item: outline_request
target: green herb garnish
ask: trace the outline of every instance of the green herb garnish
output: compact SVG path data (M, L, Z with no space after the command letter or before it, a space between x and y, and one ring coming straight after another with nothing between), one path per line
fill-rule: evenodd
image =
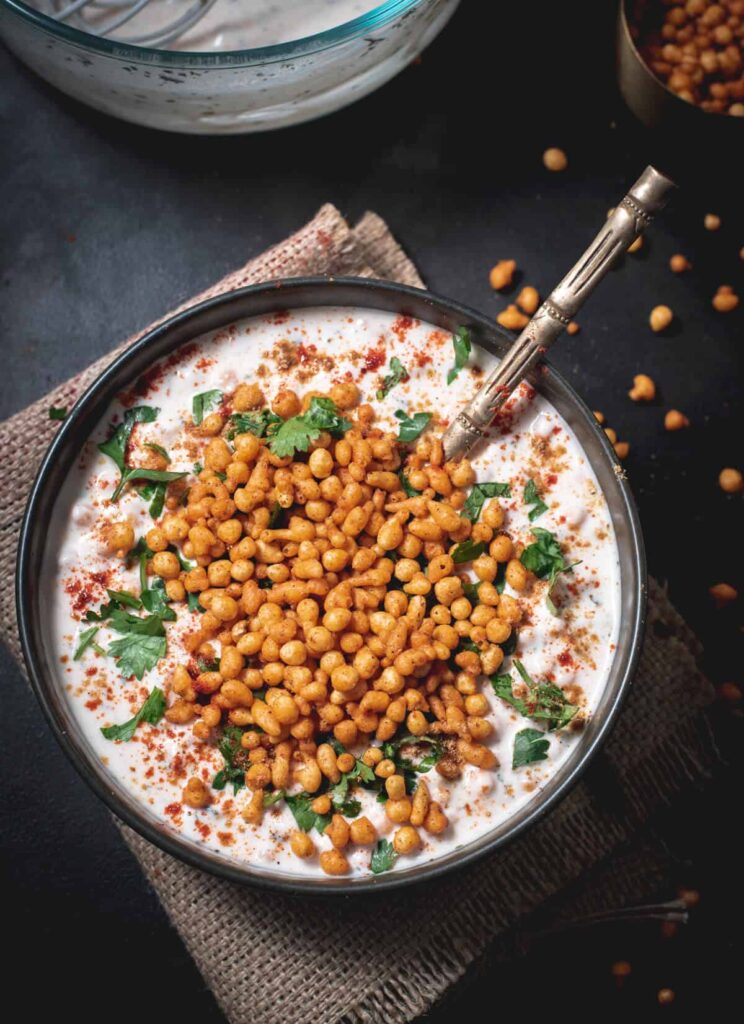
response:
M524 699L515 696L513 692L513 681L510 674L499 674L489 677L495 694L510 704L523 716L537 720L546 720L550 732L567 726L579 710L577 706L570 703L561 688L549 683L535 683L530 677L521 661L514 659L514 665L528 688L528 693Z
M383 838L378 841L373 850L370 861L370 869L375 874L379 874L391 870L396 862L398 856L393 846L388 840Z
M401 470L398 475L401 484L401 488L408 498L421 496L422 492L412 487L406 475Z
M260 438L276 431L284 422L281 417L274 413L270 409L266 408L257 412L236 412L231 415L227 438L231 440L238 434L251 433Z
M58 421L62 421L66 418L67 412L67 407L59 407L51 406L48 410L48 415L50 420Z
M529 479L524 489L523 499L525 504L534 505L528 514L528 519L532 522L548 510L549 506L543 501L538 492L537 487L533 479Z
M73 655L73 660L78 661L84 652L93 642L99 628L98 626L94 626L80 633L79 641L77 646Z
M286 420L271 437L269 446L273 454L281 458L293 455L296 451L307 451L311 443L316 440L322 432L326 431L337 437L342 437L352 426L351 422L340 415L335 405L330 399L313 397L306 413Z
M202 423L205 415L222 404L223 399L223 395L221 391L215 389L195 395L192 401L192 416L194 424L198 426Z
M485 542L475 542L468 538L467 540L457 545L451 554L454 562L458 564L474 560L484 553L487 546Z
M223 728L222 736L218 744L218 748L223 757L225 764L224 768L217 772L212 781L212 787L221 791L230 782L233 786L233 793L237 793L245 785L245 773L250 765L247 752L241 745L243 730L236 726L228 725Z
M449 371L447 375L447 384L449 385L454 381L466 364L469 358L472 348L470 333L469 329L461 325L454 333L452 338L455 357L455 362L453 367Z
M523 565L541 579L547 578L549 583L546 599L546 603L552 615L557 615L558 611L552 600L552 591L559 575L570 571L581 562L567 563L564 558L561 548L554 534L544 529L535 527L531 531L536 540L523 551L520 559Z
M302 831L309 832L314 828L322 834L331 822L331 814L318 814L312 810L312 803L315 797L305 793L293 795L285 795L285 801L295 819L298 826Z
M98 449L114 461L122 474L126 468L126 449L135 424L153 422L159 413L159 408L145 406L137 406L125 411L122 423L117 426L109 438L104 442L98 445Z
M514 739L512 765L513 769L548 758L549 741L543 732L530 728L525 728L516 734Z
M125 741L131 740L139 723L145 721L152 725L157 725L165 713L166 701L163 691L159 687L154 687L145 702L133 718L123 724L102 728L101 731L105 738L112 740Z
M402 443L408 443L416 440L427 427L432 417L432 413L424 412L415 413L413 416L408 416L403 410L396 410L395 415L399 422L399 429L398 440Z
M165 484L169 483L187 476L187 471L179 472L152 470L140 467L126 467L122 472L120 481L111 497L111 502L117 502L125 486L133 480L142 480ZM163 499L165 492L163 488Z
M511 497L511 491L509 483L488 482L474 485L463 507L463 514L474 523L478 520L486 499L493 497Z
M376 396L378 400L383 400L390 392L394 388L399 384L407 380L410 376L407 369L403 365L397 357L392 357L389 365L391 373L383 379L382 387L377 391Z
M168 453L164 447L154 442L145 442L144 446L160 455L169 463L172 461Z
M116 609L110 617L110 628L122 635L121 639L113 641L106 652L115 659L122 674L126 679L133 675L141 680L145 673L155 667L158 661L166 655L166 640L163 619L160 615L152 615L141 617Z

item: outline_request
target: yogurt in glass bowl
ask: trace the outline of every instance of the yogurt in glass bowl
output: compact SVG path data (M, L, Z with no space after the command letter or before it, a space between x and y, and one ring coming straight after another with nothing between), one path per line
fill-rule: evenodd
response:
M328 114L366 95L393 77L422 51L442 29L457 6L459 0L388 0L380 5L371 0L314 0L299 4L284 0L217 0L200 22L164 50L129 42L178 17L191 0L154 0L114 38L97 36L90 30L100 26L100 16L80 13L73 22L61 22L50 16L52 0L0 0L0 34L11 51L49 82L76 99L113 116L151 127L193 134L238 134L288 126Z
M31 677L59 736L85 776L120 816L157 843L194 863L234 878L288 888L342 891L399 885L467 862L519 833L566 791L608 730L637 658L643 609L643 556L633 506L600 428L570 390L550 369L520 387L463 476L436 467L436 438L504 349L505 340L485 318L425 293L380 283L302 281L249 289L205 304L156 329L106 371L63 425L42 468L25 520L18 579L21 632ZM217 448L223 452L229 536L210 556L234 574L220 594L250 595L229 636L214 620L204 636L199 594L214 613L217 577L183 531L181 540L163 545L151 531L188 512L214 468ZM271 449L282 468L278 429L299 445L297 481L287 503L275 476L276 520L259 524L250 481L229 462L254 429L248 462ZM336 483L355 489L342 446L345 430L364 431L367 420L375 460L359 477L369 491L317 531L318 550L300 552L286 528L310 534L334 506ZM335 601L317 589L320 573L296 569L306 554L333 575L328 586L371 586L371 599L345 601L358 616L327 644ZM222 693L220 667L227 647L244 653L220 722L202 713ZM274 652L251 641L272 636L261 604L288 606L292 627ZM277 726L265 709L277 707L275 686L295 693L301 713ZM360 562L326 562L325 553L351 536ZM306 439L308 408L318 400L326 420ZM407 526L408 540L380 532L386 515ZM455 355L464 328L475 343L467 361ZM378 593L363 573L383 570L389 580ZM340 463L323 469L311 446L326 430L322 460ZM281 748L291 761L281 780L272 775ZM111 500L124 465L140 468ZM310 396L302 409L281 406L289 393ZM307 764L318 760L323 776L305 786ZM350 509L369 518L344 536ZM126 522L129 534L114 553L111 535ZM439 542L415 539L441 520ZM406 622L407 640L396 647L395 618ZM427 807L416 817L416 794L425 793ZM288 592L299 581L306 605ZM160 471L142 473L157 455ZM403 663L417 648L424 661ZM402 715L391 709L405 697Z

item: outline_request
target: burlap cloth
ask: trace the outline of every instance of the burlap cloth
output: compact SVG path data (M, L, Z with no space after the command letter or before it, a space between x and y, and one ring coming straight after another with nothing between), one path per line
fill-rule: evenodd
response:
M313 902L242 888L187 867L122 826L122 832L224 1011L233 1024L324 1024L329 1021L406 1023L426 1010L487 950L508 949L510 937L539 909L542 920L560 921L631 903L663 889L670 854L654 832L654 814L705 775L716 757L702 710L711 701L712 689L698 669L699 646L658 585L650 581L648 628L639 670L614 732L582 781L545 820L501 852L451 877L391 895ZM386 278L421 286L419 275L378 216L369 213L352 229L333 206L326 204L306 227L187 303L268 279L311 274L346 274ZM70 405L112 359L113 352L0 426L0 445L6 478L16 487L0 489L0 567L6 581L13 574L19 525L30 484L56 425L48 419L48 406ZM0 591L0 629L16 659L21 659L12 587Z

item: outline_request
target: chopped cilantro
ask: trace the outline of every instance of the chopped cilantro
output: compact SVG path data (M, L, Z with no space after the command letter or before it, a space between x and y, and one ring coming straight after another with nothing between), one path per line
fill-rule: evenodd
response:
M523 498L524 504L533 505L533 507L528 514L529 521L532 522L548 510L549 506L544 502L540 496L535 483L533 479L529 479L526 484L524 489Z
M513 749L512 768L516 769L528 764L547 759L550 742L541 731L526 727L515 735Z
M212 781L212 787L221 791L230 782L233 786L233 792L237 793L245 784L245 773L250 764L247 751L241 745L243 730L236 726L228 725L223 728L222 736L218 744L218 748L225 762L224 768L217 772Z
M205 415L222 404L223 399L223 395L221 391L215 389L195 395L192 401L192 414L194 425L200 425L203 421Z
M511 497L511 491L509 483L488 482L474 485L463 507L463 514L474 523L479 519L486 498L497 497Z
M514 695L512 678L510 674L497 674L490 677L495 694L510 704L523 716L537 720L546 720L550 732L566 726L578 712L578 707L570 703L561 689L553 684L545 683L535 683L530 677L521 661L515 659L514 664L528 688L527 696L523 699Z
M51 406L48 410L48 415L50 420L58 421L62 421L66 418L67 412L67 407L59 407Z
M401 488L408 498L420 496L422 492L412 487L406 475L401 470L398 475L401 484Z
M469 328L460 325L454 333L452 338L455 357L455 362L453 367L449 371L447 375L447 384L449 385L454 381L466 364L469 358L472 346Z
M295 795L285 795L285 801L295 819L298 826L302 831L309 832L314 828L322 834L331 822L331 814L324 815L314 812L311 805L314 799L311 795L303 792Z
M409 416L402 410L398 410L394 413L400 424L399 429L398 440L402 443L408 443L416 440L428 425L432 417L432 413L424 412L415 413L413 416Z
M281 458L292 455L298 451L307 451L311 443L325 431L330 432L333 436L342 437L345 432L351 428L351 422L340 415L334 403L329 399L314 396L306 413L286 420L271 437L269 446L273 454Z
M145 442L144 447L145 447L161 455L166 461L168 464L172 461L168 453L164 447L154 442Z
M151 670L166 653L166 640L162 617L158 615L139 617L120 610L114 610L110 619L110 626L116 632L122 634L121 639L113 641L106 652L115 659L122 674L126 679L132 675L140 680L147 671Z
M389 364L391 372L383 380L381 388L377 391L376 396L378 400L382 400L399 384L405 381L409 378L409 373L397 357L392 357Z
M256 412L235 412L230 417L227 438L231 440L238 434L251 433L260 438L276 431L284 422L281 417L275 414L270 409L266 408Z
M73 660L78 661L84 652L93 642L99 628L98 626L94 626L80 633L79 641L77 646L73 655Z
M473 542L470 538L462 543L458 544L452 552L453 561L458 564L474 560L484 553L487 546L485 542Z
M153 725L158 724L165 712L166 706L166 700L163 692L159 687L154 687L145 702L133 718L123 724L102 728L101 731L105 738L112 740L125 741L131 740L139 723L143 721Z
M392 869L397 859L397 854L391 843L386 839L382 838L377 842L372 853L370 861L370 869L375 874L379 874Z
M158 408L146 406L137 406L125 411L122 423L117 426L109 438L104 442L98 445L99 451L108 456L113 460L122 474L126 467L126 449L135 424L152 422L156 419L159 412Z
M523 551L520 559L523 565L541 579L547 578L549 583L546 599L546 604L553 615L557 616L558 612L552 599L552 591L559 575L571 571L579 561L569 564L565 561L560 545L554 534L544 529L536 527L531 530L536 540Z

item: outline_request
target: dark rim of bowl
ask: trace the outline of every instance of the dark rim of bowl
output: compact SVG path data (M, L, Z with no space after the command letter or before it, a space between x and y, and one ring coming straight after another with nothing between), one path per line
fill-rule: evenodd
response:
M0 4L33 25L70 43L109 56L124 60L154 62L177 66L201 66L205 69L235 66L254 66L287 60L323 51L384 26L393 19L422 4L426 0L384 0L364 15L311 35L268 46L238 50L208 51L165 50L99 36L59 21L19 0L0 0Z
M632 621L617 650L626 649L626 665L602 720L573 767L555 775L554 791L526 806L524 818L489 842L487 834L442 858L412 866L409 870L351 879L287 877L253 873L254 866L213 855L148 820L132 796L130 807L110 785L100 764L92 760L66 728L62 694L46 672L36 584L45 550L47 515L57 494L56 465L72 449L77 453L118 391L140 376L145 366L132 371L151 347L154 351L150 364L197 337L239 319L289 308L298 309L310 306L345 306L405 313L436 324L438 311L447 320L470 325L484 334L476 343L493 354L497 337L504 348L513 340L487 317L459 303L416 288L373 279L306 277L274 281L239 289L195 305L153 328L114 360L77 401L50 444L33 485L20 530L16 578L16 596L20 641L32 686L56 738L83 779L120 819L156 846L191 865L236 882L289 893L314 895L375 893L430 880L467 865L504 846L542 818L576 783L610 731L631 681L640 653L646 606L646 565L640 525L630 489L616 462L611 446L586 404L551 366L542 366L532 383L548 378L566 393L598 442L613 471L623 506L619 513L625 519L637 578L631 597ZM375 304L374 297L383 295L403 308Z

